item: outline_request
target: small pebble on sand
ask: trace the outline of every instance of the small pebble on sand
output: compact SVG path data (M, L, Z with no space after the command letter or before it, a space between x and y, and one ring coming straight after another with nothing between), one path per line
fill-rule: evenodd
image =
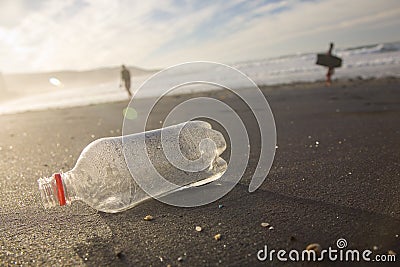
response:
M201 232L202 231L202 227L198 226L196 226L195 229L197 232Z
M396 255L396 254L393 250L389 250L388 253L388 255Z
M214 237L215 240L219 241L221 238L221 234L216 234Z
M374 251L378 250L378 246L374 245L373 248Z
M310 244L306 247L307 252L308 251L312 250L315 251L318 255L322 250L322 248L320 244L316 243L312 243Z
M262 222L261 225L263 227L269 227L270 225L270 224L266 222Z
M144 220L147 221L151 221L155 218L152 217L154 216L148 215L144 217Z

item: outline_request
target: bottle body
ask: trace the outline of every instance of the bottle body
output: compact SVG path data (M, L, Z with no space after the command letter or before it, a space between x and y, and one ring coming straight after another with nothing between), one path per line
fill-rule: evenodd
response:
M45 207L54 206L54 202L69 204L75 200L81 200L97 210L110 213L119 212L130 208L151 197L147 192L151 191L155 197L167 194L174 191L176 187L166 185L161 187L157 184L155 175L159 175L171 183L180 187L207 182L217 179L224 173L227 167L226 162L218 156L225 150L226 146L223 136L219 132L212 130L208 123L197 121L180 125L172 126L157 130L120 137L114 137L98 139L87 146L82 152L74 168L66 173L60 174L62 185L55 177L46 178L38 181ZM190 169L191 162L198 166ZM214 144L207 144L204 140L212 141ZM168 152L164 151L163 147L169 147ZM174 147L174 140L179 141ZM52 191L54 196L48 196Z

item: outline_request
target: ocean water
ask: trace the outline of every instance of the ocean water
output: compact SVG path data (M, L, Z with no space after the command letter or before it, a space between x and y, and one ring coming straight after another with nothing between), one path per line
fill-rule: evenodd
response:
M54 90L43 91L39 92L29 91L29 84L26 85L28 93L20 95L7 101L0 102L0 114L9 114L37 110L83 106L91 104L114 102L128 99L128 95L119 85L119 80L84 87L66 88L56 85L60 82L51 77L48 82L54 84ZM230 66L239 70L250 78L258 85L268 85L285 84L297 82L311 82L325 79L326 68L315 65L316 53L321 53L325 51L318 51L314 53L307 53L283 56L275 58L256 60L231 64ZM400 77L400 42L364 46L345 49L338 49L333 52L343 59L342 67L335 70L334 79L365 78ZM182 78L195 81L200 77L212 80L226 87L242 88L244 84L241 75L233 74L227 74L217 67L185 69L173 72L166 77L156 80L152 87L145 90L137 90L152 74L132 77L132 90L135 98L159 97L164 89L176 86ZM197 85L174 91L177 93L188 93L203 90L216 89L205 85Z

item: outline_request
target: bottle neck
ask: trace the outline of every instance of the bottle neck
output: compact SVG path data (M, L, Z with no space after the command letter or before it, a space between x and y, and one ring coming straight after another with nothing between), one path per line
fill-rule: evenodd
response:
M71 171L65 173L57 173L50 177L46 178L42 178L38 179L39 190L41 194L42 203L46 209L52 207L59 206L70 205L73 201L78 199L76 193L72 184L71 178L73 175Z

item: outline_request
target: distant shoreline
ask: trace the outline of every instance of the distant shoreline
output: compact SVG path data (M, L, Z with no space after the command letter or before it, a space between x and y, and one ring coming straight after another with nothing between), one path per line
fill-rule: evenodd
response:
M128 102L128 98L124 99L120 99L115 101L102 101L95 103L91 103L87 104L56 107L43 108L33 109L27 109L22 111L12 112L2 112L2 104L7 103L7 101L18 99L18 95L11 95L7 98L0 99L0 116L5 116L15 114L20 114L28 112L37 112L49 110L71 109L72 108L106 104L111 103L119 103ZM320 87L325 87L324 80L317 80L319 81L307 82L295 82L279 84L269 85L261 85L257 86L263 91L266 92L270 91L291 90L301 90L314 89ZM374 78L362 78L362 77L342 79L334 79L333 86L325 88L328 90L333 90L337 87L350 87L355 85L359 83L367 83L371 82L378 83L395 82L400 83L400 77L388 76L390 77ZM170 95L166 97L179 97L183 95L192 97L203 96L205 95L211 97L216 95L223 94L222 90L212 90L210 91L194 92L176 95ZM142 97L137 99L143 100L154 99L154 96L147 97ZM246 88L241 89L245 90Z

